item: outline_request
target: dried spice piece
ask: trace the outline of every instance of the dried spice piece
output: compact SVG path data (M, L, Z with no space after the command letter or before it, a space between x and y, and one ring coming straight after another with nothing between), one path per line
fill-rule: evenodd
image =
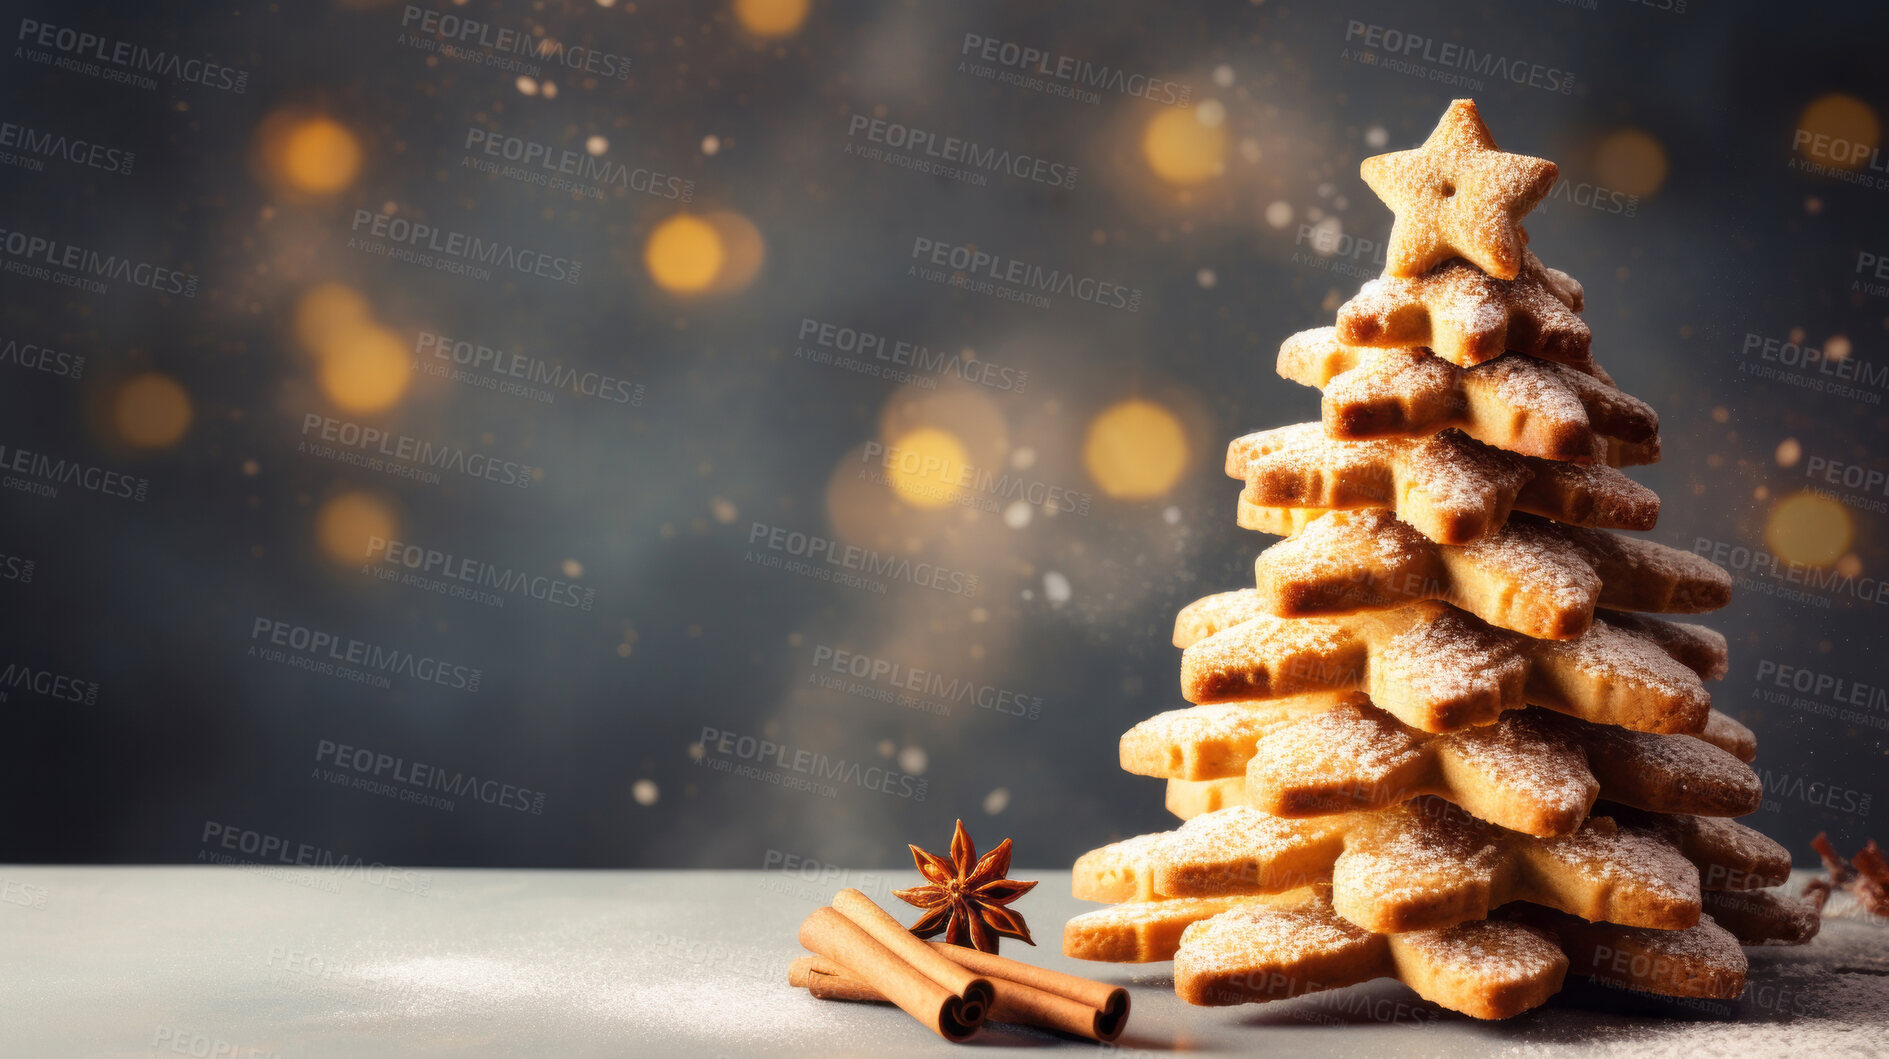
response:
M1823 862L1828 877L1810 880L1802 892L1811 898L1820 912L1831 893L1839 888L1856 896L1866 912L1875 915L1889 915L1889 864L1877 843L1872 840L1849 862L1836 852L1825 833L1820 832L1810 843Z
M1867 911L1877 915L1889 914L1889 861L1885 861L1882 852L1875 841L1871 840L1852 860L1858 876L1849 882L1848 888L1862 900Z
M1826 871L1830 876L1829 882L1834 886L1845 886L1855 873L1852 867L1831 845L1826 832L1820 832L1810 843L1819 855Z
M909 844L916 866L929 884L893 892L897 898L927 911L910 929L919 938L930 938L943 932L946 942L996 954L1001 937L1012 937L1034 945L1025 922L1017 912L1005 907L1037 885L1037 881L1018 881L1005 878L1011 862L1011 841L1008 837L980 860L961 819L957 821L948 859Z

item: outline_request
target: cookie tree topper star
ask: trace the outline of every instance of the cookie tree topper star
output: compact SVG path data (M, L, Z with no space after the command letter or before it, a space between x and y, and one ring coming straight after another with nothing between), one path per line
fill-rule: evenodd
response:
M1455 99L1422 147L1370 157L1361 164L1361 177L1396 215L1387 250L1387 274L1412 278L1453 256L1461 256L1489 276L1512 281L1520 272L1527 237L1518 221L1548 193L1557 175L1557 165L1547 160L1499 151L1473 100Z
M917 868L929 884L892 892L902 901L927 910L910 929L919 938L930 938L942 932L948 944L972 946L981 951L997 954L1001 936L1009 936L1034 945L1022 916L1005 906L1035 887L1037 882L1005 879L1011 860L1011 841L1008 837L980 860L961 819L956 822L949 860L909 844Z

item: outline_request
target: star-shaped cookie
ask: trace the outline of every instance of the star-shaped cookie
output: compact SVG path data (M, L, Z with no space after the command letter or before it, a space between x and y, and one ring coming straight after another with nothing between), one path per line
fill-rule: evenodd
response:
M1589 814L1597 797L1660 813L1734 817L1755 811L1763 794L1757 774L1730 753L1693 736L1652 734L1583 722L1539 708L1508 712L1496 723L1438 735L1414 730L1367 703L1355 699L1320 711L1274 711L1262 703L1233 703L1169 711L1136 725L1121 737L1121 766L1131 773L1186 780L1245 777L1229 804L1244 803L1271 815L1294 818L1385 807L1427 794L1441 797L1486 822L1541 837L1572 833Z
M1780 885L1788 879L1792 864L1791 856L1777 842L1757 831L1729 819L1656 813L1603 802L1595 810L1617 819L1621 828L1652 836L1675 847L1699 866L1701 885L1706 890L1748 891Z
M1521 273L1512 280L1497 280L1460 261L1450 261L1413 277L1386 276L1366 282L1355 296L1339 308L1336 324L1338 338L1348 344L1383 348L1422 347L1455 364L1470 367L1514 351L1574 366L1582 370L1594 371L1590 350L1591 331L1578 314L1584 300L1581 286L1569 276L1543 265L1531 252L1525 252Z
M1702 613L1728 604L1732 585L1731 574L1701 556L1648 540L1555 523L1529 515L1512 515L1503 527L1465 546L1437 544L1381 507L1353 511L1332 511L1313 520L1300 532L1267 548L1255 559L1256 581L1262 607L1278 618L1332 616L1432 599L1447 601L1496 626L1537 638L1568 639L1588 631L1596 607L1667 613Z
M1658 833L1616 825L1609 817L1592 817L1571 834L1543 839L1489 825L1438 799L1421 798L1389 809L1296 820L1275 817L1242 806L1193 818L1176 830L1138 837L1090 851L1079 858L1072 872L1073 897L1106 902L1269 893L1330 881L1338 914L1365 929L1387 933L1439 928L1487 917L1491 909L1512 900L1529 900L1593 921L1678 930L1698 922L1701 871L1689 857L1710 858L1705 847L1683 853Z
M1473 100L1454 100L1426 141L1418 148L1370 157L1361 163L1361 177L1396 216L1387 247L1387 274L1411 277L1457 255L1493 277L1512 280L1517 275L1527 238L1518 221L1552 189L1558 168L1547 160L1499 151Z
M1516 901L1497 912L1497 920L1528 925L1552 938L1569 959L1568 974L1657 995L1729 999L1740 996L1745 991L1748 960L1740 945L1757 943L1705 913L1696 925L1679 932L1590 922L1537 905Z
M1651 530L1657 521L1660 500L1654 492L1604 463L1582 464L1535 459L1483 445L1452 429L1423 437L1352 441L1334 440L1315 422L1255 432L1236 439L1228 446L1226 473L1247 483L1240 496L1239 525L1284 536L1297 532L1327 509L1387 508L1431 540L1447 544L1467 544L1500 528L1515 509L1567 524L1618 529Z
M1725 677L1728 667L1728 645L1723 635L1704 625L1674 622L1622 612L1609 612L1605 616L1611 626L1653 644L1705 681ZM1177 613L1172 640L1174 646L1184 650L1215 634L1267 613L1255 589L1241 589L1207 595L1189 604ZM1751 730L1729 716L1714 710L1699 736L1748 762L1755 759L1755 736Z
M1568 640L1538 640L1493 627L1444 603L1429 601L1389 610L1362 612L1342 617L1291 619L1257 616L1192 644L1183 653L1181 683L1184 698L1196 704L1262 699L1319 690L1363 690L1378 707L1414 728L1433 733L1492 723L1503 713L1530 703L1589 720L1664 734L1701 732L1711 703L1696 673L1670 656L1655 641L1611 625L1603 614L1583 636Z
M1786 944L1793 945L1806 943L1819 933L1822 915L1808 899L1788 897L1771 890L1721 891L1702 892L1703 909L1746 945Z
M1065 925L1064 954L1075 958L1114 962L1154 962L1180 958L1189 990L1220 995L1227 1001L1275 999L1378 977L1402 977L1425 998L1459 1011L1468 1008L1437 992L1430 975L1405 976L1430 964L1419 951L1402 950L1387 964L1375 949L1421 939L1450 948L1463 947L1468 970L1492 955L1484 945L1488 923L1525 924L1553 940L1568 957L1568 973L1669 997L1734 996L1742 991L1747 962L1740 945L1800 936L1802 909L1774 902L1771 916L1738 924L1755 928L1748 935L1714 914L1683 930L1659 930L1590 922L1522 901L1503 906L1490 921L1404 935L1373 935L1347 922L1331 908L1329 891L1317 887L1261 897L1185 898L1116 904L1075 916ZM1491 980L1474 974L1447 979L1444 985L1474 985L1472 996L1501 988L1508 975ZM1193 934L1186 958L1179 955L1189 927L1228 913L1240 913ZM1215 971L1206 971L1209 954L1218 957ZM1630 953L1630 959L1614 960L1615 953ZM1713 893L1706 898L1739 896Z
M1661 811L1714 815L1713 811L1694 801L1694 794L1661 787L1675 775L1671 767L1642 766L1643 757L1610 748L1588 758L1605 796L1613 802ZM1164 799L1165 808L1181 821L1231 806L1250 804L1244 770L1238 774L1199 779L1168 778ZM1724 675L1723 638L1718 639L1717 655L1705 637L1685 633L1711 634L1702 626L1657 622L1663 629L1682 632L1661 647L1707 679ZM1755 759L1756 741L1751 729L1715 708L1709 712L1704 728L1694 735L1669 738L1695 738L1747 764ZM1235 750L1230 741L1219 747L1202 746L1164 749L1163 756L1175 759L1216 757L1222 762L1250 758L1256 734ZM1586 725L1590 735L1635 739L1665 739L1609 725ZM1263 712L1270 702L1263 700L1210 705L1172 713L1206 710ZM1126 746L1122 763L1127 771L1168 777L1174 773L1129 767ZM1369 698L1355 693L1332 697L1364 704ZM1636 616L1616 613L1611 620L1622 627ZM1685 804L1686 809L1665 809L1662 797L1673 797L1672 805ZM1528 828L1504 821L1494 821L1521 831ZM1278 724L1276 717L1260 727L1270 730ZM1228 730L1224 713L1217 728L1223 732ZM1735 790L1736 781L1723 787L1727 791ZM1757 913L1770 915L1773 910L1760 908Z
M1389 935L1374 933L1348 923L1327 905L1316 904L1294 909L1240 907L1186 927L1174 957L1175 989L1180 998L1195 1005L1222 1006L1286 998L1388 977L1403 981L1426 1000L1479 1019L1505 1019L1539 1005L1561 988L1570 961L1550 936L1528 925L1504 920L1467 923L1448 928Z
M1606 454L1603 438L1642 444L1658 438L1658 417L1650 406L1618 389L1605 377L1520 354L1508 354L1467 369L1416 348L1377 349L1340 343L1333 327L1301 331L1282 343L1276 362L1281 377L1323 390L1323 424L1329 437L1346 440L1422 436L1452 427L1489 446L1548 460L1588 462Z

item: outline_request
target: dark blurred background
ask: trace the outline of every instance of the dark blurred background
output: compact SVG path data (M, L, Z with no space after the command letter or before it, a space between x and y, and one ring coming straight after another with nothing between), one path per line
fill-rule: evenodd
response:
M1221 453L1235 434L1317 417L1318 395L1275 376L1272 355L1376 274L1391 216L1356 176L1361 157L1421 142L1451 97L1474 96L1503 148L1556 159L1565 181L1527 222L1536 252L1584 282L1600 361L1662 413L1666 461L1634 473L1665 497L1656 538L1743 567L1733 607L1707 619L1730 636L1734 660L1715 702L1757 730L1768 802L1751 821L1812 863L1807 839L1825 829L1846 849L1882 832L1887 576L1884 403L1889 372L1889 170L1876 151L1888 102L1882 5L1685 3L864 4L770 0L703 3L10 4L1 133L0 694L4 860L93 862L344 859L442 865L778 867L796 862L903 865L905 841L942 849L958 816L984 846L1014 836L1018 864L1055 866L1108 839L1169 826L1160 783L1120 772L1115 741L1134 721L1179 704L1171 619L1190 599L1247 583L1262 537L1238 529ZM972 253L1084 281L1042 296L954 271Z

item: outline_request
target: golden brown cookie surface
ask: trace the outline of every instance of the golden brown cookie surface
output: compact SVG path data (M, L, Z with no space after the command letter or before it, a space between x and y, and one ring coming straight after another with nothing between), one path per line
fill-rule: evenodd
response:
M1387 977L1402 980L1426 1000L1480 1019L1507 1018L1538 1005L1560 988L1569 960L1545 934L1513 922L1476 922L1443 929L1388 936L1361 930L1319 903L1296 908L1238 908L1187 927L1174 958L1176 993L1191 1004L1218 1006L1287 998Z
M1563 641L1534 639L1493 627L1449 605L1431 601L1331 618L1281 619L1262 614L1195 641L1182 654L1182 693L1188 701L1200 704L1275 697L1321 690L1362 690L1379 707L1414 728L1433 733L1491 723L1505 711L1531 703L1589 720L1657 733L1697 733L1704 727L1711 702L1696 672L1675 660L1657 641L1599 619L1580 637Z
M1605 451L1604 438L1644 444L1658 437L1658 418L1650 407L1595 374L1520 354L1507 354L1471 368L1460 367L1419 348L1376 349L1339 342L1335 327L1323 327L1294 334L1281 346L1276 362L1280 376L1323 390L1322 422L1329 437L1346 440L1422 436L1453 427L1483 444L1529 456L1560 461L1590 462Z
M1502 528L1466 545L1442 545L1430 540L1383 508L1332 512L1310 521L1301 532L1264 550L1255 562L1260 605L1278 617L1333 616L1427 600L1446 601L1493 625L1536 638L1570 639L1589 630L1597 606L1636 611L1695 613L1720 608L1730 600L1731 575L1703 557L1649 541L1514 514Z
M1526 924L1553 940L1568 958L1568 973L1660 995L1684 997L1732 997L1742 990L1747 963L1740 944L1761 944L1720 917L1702 915L1697 925L1679 930L1657 930L1586 921L1536 905L1516 901L1497 910L1494 920ZM1147 963L1176 957L1187 927L1229 911L1244 910L1257 919L1272 911L1299 910L1303 916L1268 918L1278 931L1288 936L1309 920L1336 928L1325 936L1356 939L1361 932L1331 911L1328 890L1310 888L1265 898L1191 899L1124 903L1072 917L1065 930L1065 954L1081 958ZM1220 957L1232 963L1241 957L1230 943ZM1708 895L1708 907L1715 898L1773 895ZM1278 998L1270 992L1257 1000ZM1783 914L1796 918L1798 909Z
M1338 914L1368 930L1390 933L1437 928L1488 917L1490 909L1512 900L1529 900L1589 919L1676 930L1696 923L1700 906L1699 870L1666 840L1648 832L1618 827L1608 818L1592 818L1570 835L1542 838L1494 827L1436 799L1421 799L1388 809L1289 821L1240 806L1198 816L1172 831L1140 836L1091 851L1076 863L1073 886L1077 898L1112 902L1177 897L1221 897L1274 893L1329 881Z
M1452 429L1419 438L1342 441L1329 438L1317 422L1246 434L1229 445L1227 473L1247 483L1240 496L1239 525L1281 535L1294 534L1327 509L1387 508L1433 541L1465 545L1502 527L1514 509L1568 524L1619 529L1652 529L1660 507L1656 494L1605 463L1581 464L1534 459L1482 445Z
M1367 282L1337 311L1336 334L1346 344L1383 348L1424 347L1441 358L1464 367L1477 365L1513 351L1582 368L1592 368L1590 327L1578 314L1584 298L1579 284L1564 273L1545 266L1526 251L1520 274L1509 281L1495 278L1458 259L1446 262L1420 275L1405 278L1387 275Z
M1361 177L1396 216L1387 247L1387 273L1400 276L1416 275L1449 258L1459 256L1490 275L1511 280L1517 273L1527 239L1518 222L1552 189L1558 168L1547 160L1500 151L1472 99L1454 100L1426 141L1418 148L1365 158L1360 167Z

